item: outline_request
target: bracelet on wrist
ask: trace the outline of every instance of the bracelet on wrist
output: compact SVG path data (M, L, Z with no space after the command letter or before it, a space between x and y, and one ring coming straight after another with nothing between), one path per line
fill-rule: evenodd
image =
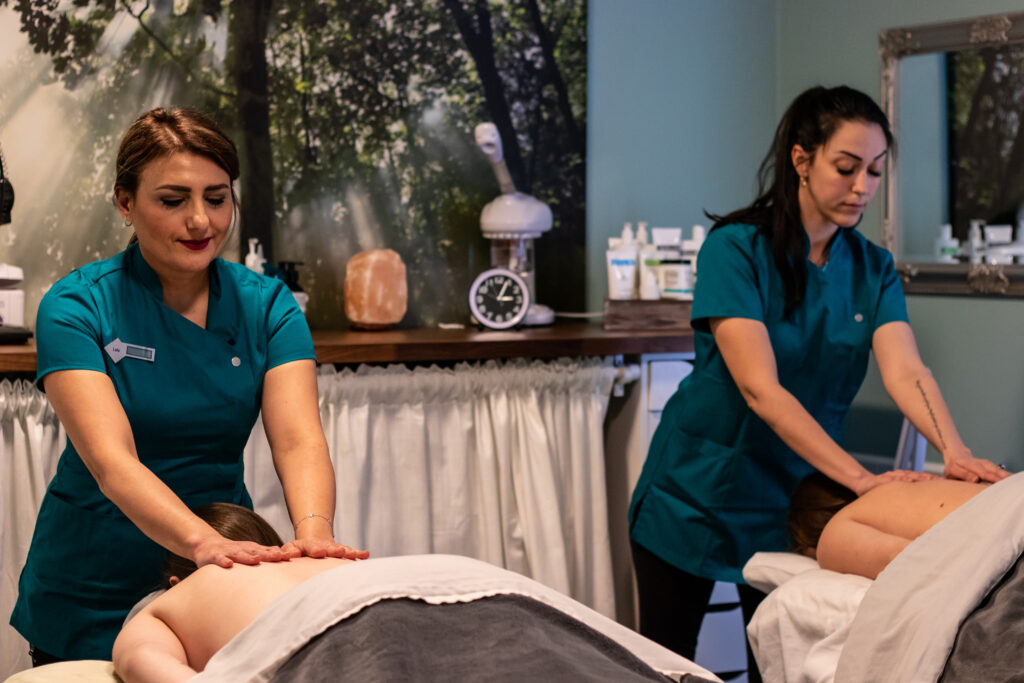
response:
M308 513L300 518L299 521L293 524L293 528L297 531L302 522L315 517L320 518L327 522L329 526L333 529L333 521L325 516L315 513Z

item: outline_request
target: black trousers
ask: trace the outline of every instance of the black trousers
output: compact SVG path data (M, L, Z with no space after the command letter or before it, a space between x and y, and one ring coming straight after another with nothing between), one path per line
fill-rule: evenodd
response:
M64 661L35 647L30 645L29 654L32 660L33 667L37 667L53 663Z
M687 658L694 660L699 630L708 607L715 580L696 576L675 567L634 542L632 548L633 562L637 578L639 605L639 630L642 635ZM765 595L758 590L744 584L737 584L744 624L748 624L754 612ZM748 683L760 683L761 679L757 665L750 648L749 641L745 638L747 655Z

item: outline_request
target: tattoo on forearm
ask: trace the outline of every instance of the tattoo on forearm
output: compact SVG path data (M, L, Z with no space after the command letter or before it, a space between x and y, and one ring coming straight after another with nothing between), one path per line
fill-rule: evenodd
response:
M921 394L932 421L942 449L944 451L946 447L945 442L938 424L936 418L935 414L931 406L920 380L916 380L916 384Z

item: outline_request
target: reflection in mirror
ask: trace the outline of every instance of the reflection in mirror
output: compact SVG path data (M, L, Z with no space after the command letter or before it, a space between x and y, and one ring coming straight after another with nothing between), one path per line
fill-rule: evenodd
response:
M889 162L883 229L885 243L894 253L908 293L927 293L1024 295L1024 12L885 31L880 36L882 64L883 104L897 135L897 153Z

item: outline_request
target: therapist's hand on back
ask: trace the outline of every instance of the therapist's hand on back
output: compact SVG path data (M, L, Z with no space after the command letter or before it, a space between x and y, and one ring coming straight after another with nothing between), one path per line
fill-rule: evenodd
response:
M946 478L963 480L969 482L976 482L980 481L997 482L1009 476L1009 472L997 465L987 460L974 457L969 449L965 447L960 451L950 451L945 454L945 474Z
M305 556L315 558L331 557L341 559L359 560L369 558L369 552L365 550L358 550L326 538L318 537L306 537L285 544L282 548L285 552L296 553L292 556Z
M852 489L858 496L862 495L882 484L898 481L905 482L916 482L941 478L933 473L905 470L893 470L884 472L879 474L867 476L860 480Z
M277 562L300 556L294 551L289 551L284 548L275 546L265 546L257 543L245 541L234 541L218 535L206 538L196 545L193 554L193 559L198 567L210 564L214 564L226 568L232 567L235 562L245 565L257 565L263 562Z

